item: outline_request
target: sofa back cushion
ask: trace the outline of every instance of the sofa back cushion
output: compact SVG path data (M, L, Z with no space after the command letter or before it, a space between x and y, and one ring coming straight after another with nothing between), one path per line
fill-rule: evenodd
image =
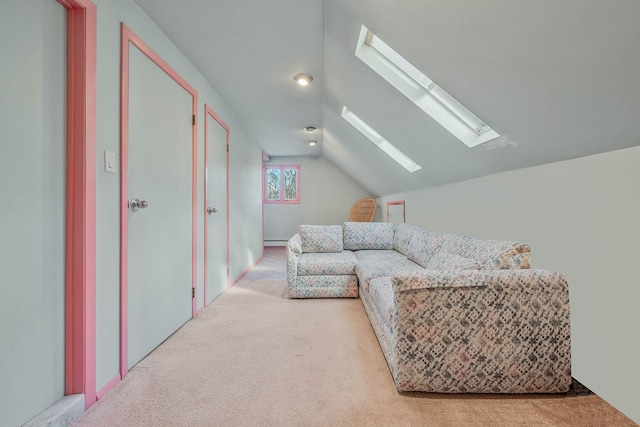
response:
M436 251L440 249L445 235L421 227L405 224L400 224L397 229L394 239L394 246L395 250L401 253L411 260L424 268Z
M338 225L301 225L297 228L301 239L302 253L334 253L343 251L343 234L342 227Z
M414 231L411 239L407 248L407 258L425 268L426 266L437 251L439 251L444 240L444 234L425 229L420 229Z
M530 249L528 245L511 241L493 240L483 239L454 234L445 235L442 245L442 249L448 252L476 260L480 265L482 269L491 270L496 269L526 269L530 268L529 260L530 256Z
M482 269L530 269L530 249L528 245L512 241L492 240L478 238L456 234L444 234L432 231L418 226L406 224L399 224L396 230L394 238L394 249L413 261L425 268L430 259L434 255L435 251L441 249L446 252L475 260Z
M420 227L404 223L400 223L397 227L394 235L393 248L394 249L404 255L407 256L412 238L418 231L425 230Z
M344 249L351 250L385 250L394 248L394 232L392 223L380 222L372 222L368 223L360 222L346 222L343 224L344 244Z
M479 263L472 259L463 257L459 255L450 253L443 250L439 250L432 256L427 264L426 263L425 269L430 270L478 270L481 268Z

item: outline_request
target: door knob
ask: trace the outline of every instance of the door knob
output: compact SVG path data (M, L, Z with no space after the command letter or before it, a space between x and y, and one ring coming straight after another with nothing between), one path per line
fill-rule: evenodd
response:
M129 203L129 208L134 212L138 211L140 209L148 208L149 204L147 201L143 200L142 201L137 198L132 198L134 199L129 200L128 205Z
M212 213L216 213L218 212L217 208L208 207L207 210L208 214L211 215Z

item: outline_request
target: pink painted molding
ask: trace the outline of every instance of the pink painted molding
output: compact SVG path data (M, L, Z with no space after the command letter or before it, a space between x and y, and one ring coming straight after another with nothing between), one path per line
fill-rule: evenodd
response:
M263 165L263 204L300 204L300 184L301 180L300 171L300 165ZM290 200L284 200L284 174L282 173L280 178L280 186L283 192L279 200L269 200L266 198L267 192L267 169L279 169L282 171L285 169L296 169L297 177L296 183L297 191L297 198Z
M261 223L262 249L262 253L260 258L261 260L264 256L264 246L265 238L264 240L265 235L264 222L265 204L263 202L261 205ZM265 183L264 174L263 172L263 194L262 196L264 200L264 187ZM263 153L263 162L264 160L264 151ZM264 168L264 163L263 166Z
M226 267L228 272L230 267L230 231L229 227L230 223L229 208L229 179L230 173L229 169L230 161L230 128L213 110L210 106L205 103L204 138L204 228L204 252L203 256L204 268L204 288L203 309L207 304L208 291L207 293L208 275L208 214L207 209L209 205L208 196L208 160L209 138L209 132L207 120L207 115L211 117L221 126L226 130L226 191L225 201L226 205ZM227 276L225 287L229 287L229 277Z
M85 409L96 402L96 86L97 12L95 4L90 0L58 0L67 10L67 113L66 188L65 313L65 394L85 394Z
M120 314L121 318L120 327L120 375L123 379L128 373L128 231L128 221L127 217L128 207L128 140L129 118L129 49L131 44L146 56L192 96L192 113L195 118L192 128L192 288L197 291L197 126L198 96L196 90L131 30L126 24L121 23L121 89L120 134L121 144L120 201L121 205L120 214L120 222L121 226L120 235ZM197 299L195 296L192 300L192 316L197 316Z
M121 376L118 374L104 386L99 390L98 391L96 396L98 400L100 399L109 391L121 380Z
M249 272L254 268L256 267L259 262L263 259L264 255L264 248L263 246L263 251L261 256L251 265L247 268L237 277L231 282L229 286L233 286L234 285L238 282Z

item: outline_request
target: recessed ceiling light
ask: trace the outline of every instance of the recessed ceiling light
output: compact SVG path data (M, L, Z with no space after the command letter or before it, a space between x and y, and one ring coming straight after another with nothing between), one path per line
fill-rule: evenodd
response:
M310 133L314 132L317 128L313 126L307 126L309 127L305 127L304 130L309 133Z
M308 141L309 146L313 146L317 145L317 141L313 140L309 140L311 141Z
M293 79L297 84L304 87L304 86L308 86L313 80L313 76L307 73L302 73L295 75Z

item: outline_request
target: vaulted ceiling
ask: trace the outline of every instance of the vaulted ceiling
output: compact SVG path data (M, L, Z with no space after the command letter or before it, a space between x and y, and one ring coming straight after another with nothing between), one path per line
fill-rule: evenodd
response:
M262 149L271 156L325 156L376 197L556 161L640 145L640 3L636 0L533 0L527 1L497 0L234 0L135 0L214 87ZM483 146L468 148L354 55L358 34L363 24L500 134L510 136L518 145L488 150ZM340 117L345 104L387 139L423 167L410 174ZM314 75L314 82L304 89L293 84L293 75L304 72ZM306 125L319 128L311 135L302 130ZM305 143L310 138L319 142L314 148Z

